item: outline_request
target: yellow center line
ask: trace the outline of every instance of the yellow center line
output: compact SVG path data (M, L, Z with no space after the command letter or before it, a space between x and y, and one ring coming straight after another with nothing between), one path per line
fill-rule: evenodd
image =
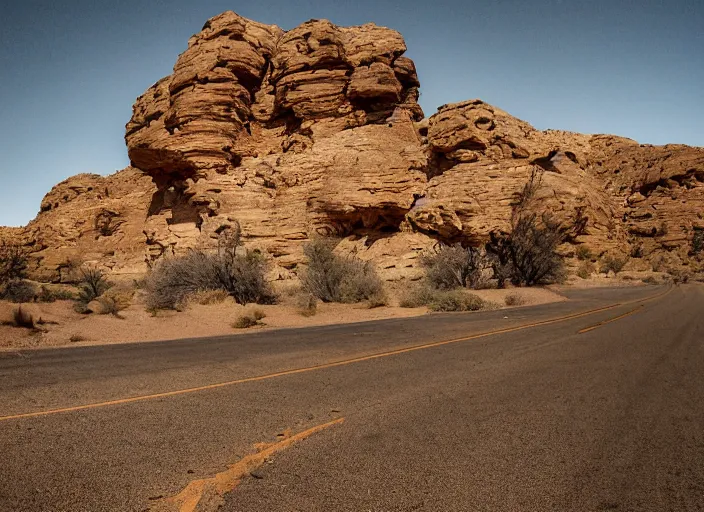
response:
M602 321L589 327L577 331L578 334L582 334L596 329L602 326L621 319L640 311L644 307L645 306L641 305L636 308L621 315L608 319Z
M475 334L458 338L428 343L362 356L306 367L292 369L256 376L238 379L200 386L164 392L137 396L63 408L4 416L0 416L1 421L38 417L132 403L187 394L247 383L342 366L426 349L478 339L490 336L504 334L541 326L549 325L587 316L637 302L645 302L659 298L669 293L673 289L669 287L666 291L647 298L622 303L618 303L582 312L540 321Z

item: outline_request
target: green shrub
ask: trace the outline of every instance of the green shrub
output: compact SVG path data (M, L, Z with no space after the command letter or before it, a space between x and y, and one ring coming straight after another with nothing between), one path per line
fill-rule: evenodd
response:
M324 302L358 303L376 297L380 297L383 293L383 284L371 263L362 261L354 256L343 257L335 254L333 250L336 244L335 240L320 238L311 241L304 246L304 253L308 260L308 265L305 271L300 276L302 284L307 291Z
M20 279L14 279L7 282L0 290L0 298L14 303L21 303L32 302L38 297L38 288L34 283Z

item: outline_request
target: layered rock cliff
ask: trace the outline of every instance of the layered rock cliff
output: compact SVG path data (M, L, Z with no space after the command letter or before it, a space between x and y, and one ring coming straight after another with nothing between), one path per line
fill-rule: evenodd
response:
M376 262L386 278L415 277L417 253L439 240L480 245L495 231L506 231L516 198L532 174L540 171L539 208L550 211L573 232L563 251L568 257L576 244L587 244L597 255L612 250L634 255L635 266L688 265L694 231L704 227L704 149L681 146L644 146L622 137L539 130L478 99L441 107L427 120L417 102L420 86L413 62L403 55L407 48L399 32L371 24L344 29L324 20L312 20L288 32L226 12L208 21L177 60L172 74L156 83L137 99L124 136L132 166L111 176L79 175L59 184L43 199L40 215L18 234L33 252L35 275L56 281L72 259L97 262L118 272L138 273L158 259L196 247L213 247L219 231L239 221L247 242L271 255L274 278L292 277L302 259L302 243L316 235L344 236L347 247Z

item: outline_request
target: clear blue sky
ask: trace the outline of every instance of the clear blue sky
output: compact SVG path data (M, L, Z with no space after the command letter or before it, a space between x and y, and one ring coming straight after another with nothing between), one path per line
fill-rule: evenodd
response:
M440 104L478 97L542 128L556 128L591 133L612 133L655 144L675 142L704 146L704 2L700 0L504 0L466 1L460 0L406 1L362 0L356 2L276 0L223 1L219 0L124 0L109 2L90 0L11 0L3 6L0 27L0 225L23 225L36 214L42 197L56 182L81 172L109 174L128 165L123 135L134 99L159 78L169 74L178 54L186 48L188 37L199 31L206 19L226 10L287 29L311 18L327 18L340 25L355 25L371 21L401 31L419 70L422 108L430 116Z

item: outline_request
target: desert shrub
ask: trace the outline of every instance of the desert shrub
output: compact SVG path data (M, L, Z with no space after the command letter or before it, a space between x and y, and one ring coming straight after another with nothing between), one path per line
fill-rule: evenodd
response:
M13 324L15 327L32 329L36 328L34 320L33 315L25 310L22 309L22 306L20 306L13 311Z
M516 286L530 286L553 283L561 280L564 276L563 258L557 253L557 249L563 239L558 224L552 220L550 216L546 214L540 217L535 213L524 213L518 219L514 221L511 233L507 234L492 233L489 249L495 256L493 265L495 274L503 286L502 279L508 278Z
M694 229L691 245L691 249L692 253L696 255L702 253L704 250L704 229Z
M88 340L87 338L83 336L78 334L75 334L70 336L69 341L73 343L78 342L86 341Z
M169 309L176 309L182 306L189 295L216 290L224 291L240 304L256 303L265 304L274 303L276 298L265 279L266 262L258 252L245 250L241 246L238 228L234 235L221 235L221 240L217 254L212 254L201 251L192 251L182 256L164 260L155 267L146 278L146 304L148 310Z
M504 301L506 306L518 306L522 305L526 303L525 299L520 295L515 293L505 296Z
M595 265L590 261L584 261L579 266L576 272L577 276L583 279L588 279L596 269Z
M628 257L624 256L605 255L601 262L601 266L600 271L606 274L611 271L615 274L618 274L625 266L628 262Z
M96 313L104 315L112 315L118 318L123 318L120 313L125 307L121 301L114 297L109 297L103 296L96 299L100 306L96 312Z
M367 308L371 309L388 306L389 304L389 300L388 296L383 289L378 292L367 298L366 302Z
M188 302L203 305L208 305L219 304L225 301L229 297L229 293L225 290L219 289L217 290L201 290L187 296Z
M233 322L232 327L239 329L247 328L252 327L258 325L258 321L249 315L241 315Z
M187 297L204 291L222 289L223 286L219 279L219 271L217 257L200 251L190 251L185 255L164 260L157 264L146 277L146 292L145 301L148 309L152 310L165 309L176 309L183 305Z
M361 260L353 256L342 257L333 252L336 242L332 239L319 238L312 241L304 246L304 253L308 260L308 266L301 276L301 282L307 291L324 302L356 303L378 297L383 293L383 283L377 274L372 264Z
M262 310L256 309L250 312L240 315L235 321L232 326L239 329L252 327L261 324L261 320L267 316Z
M463 247L459 244L451 245L440 244L440 246L422 256L421 263L425 270L426 278L435 288L447 290L460 287L478 288L483 280L483 270L489 266L487 258L482 250L474 247Z
M77 300L81 303L87 304L99 297L109 289L112 285L108 280L103 271L97 268L85 266L87 267L81 267L78 271L78 282L79 292Z
M593 258L593 254L591 250L585 245L579 245L576 249L576 255L577 259L583 261L587 260L591 260Z
M14 303L19 303L32 302L37 298L38 292L37 286L33 283L22 279L12 279L0 288L0 298Z
M461 290L450 290L448 291L442 291L435 295L434 299L428 306L431 311L443 312L462 311L477 311L483 309L485 303L481 298L475 295L467 293Z
M74 293L68 289L60 288L51 288L45 285L42 285L37 296L36 300L40 302L50 303L54 302L58 300L73 300L76 298Z
M0 243L0 285L12 280L22 279L26 276L26 272L28 264L28 254L25 248L16 244L11 244L4 241Z
M399 303L400 307L407 308L413 308L426 306L433 302L435 298L440 292L436 289L433 288L426 283L421 283L421 284L411 289L401 296Z
M541 173L533 172L519 195L518 201L512 212L510 233L492 232L487 248L493 255L493 265L495 276L499 281L499 286L503 286L503 279L508 278L516 286L531 286L539 284L548 284L564 279L564 270L563 259L557 252L557 248L567 237L569 230L562 229L559 223L547 212L540 215L534 210L534 200L541 183Z
M447 290L437 290L427 283L423 283L410 291L400 299L400 307L410 308L426 306L432 311L474 311L482 309L487 305L482 299L475 295L468 293L461 289Z
M301 293L296 299L296 304L297 310L300 315L305 317L309 317L314 316L317 312L317 298L313 295L309 293Z

